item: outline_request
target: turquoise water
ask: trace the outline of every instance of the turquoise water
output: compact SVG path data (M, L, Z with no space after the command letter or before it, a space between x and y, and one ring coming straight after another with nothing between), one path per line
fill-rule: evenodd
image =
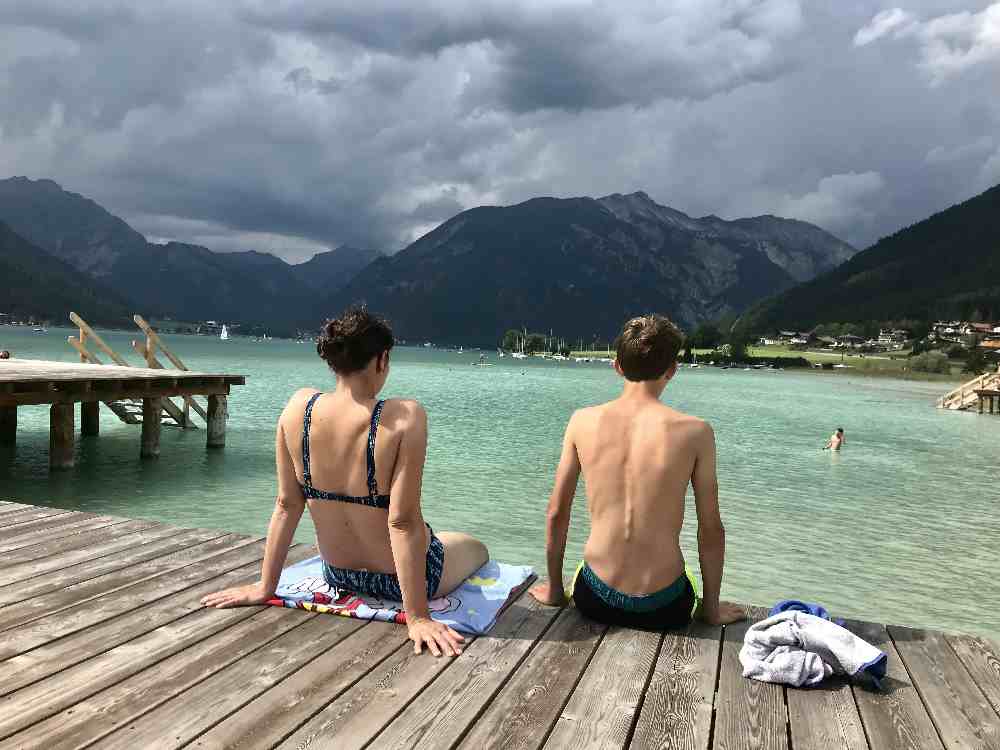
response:
M946 386L839 375L733 370L683 369L666 391L665 401L711 421L717 433L722 511L728 539L724 597L766 605L787 597L819 601L839 615L1000 636L1000 587L995 583L1000 512L997 479L1000 418L935 410L933 403ZM263 535L272 508L275 489L273 458L274 423L287 398L298 387L333 388L333 380L311 345L175 336L166 341L195 370L246 374L247 386L233 388L226 451L208 453L203 432L164 428L160 460L140 462L138 428L123 425L103 410L100 438L79 439L76 469L50 475L47 466L47 407L21 407L17 451L0 456L0 498ZM418 398L430 413L430 440L424 490L424 515L436 529L467 530L485 540L495 558L544 567L544 514L565 423L574 408L615 397L621 385L608 365L503 360L485 368L469 366L478 356L402 347L396 350L385 395ZM0 345L19 357L74 360L63 329L40 334L0 327ZM567 575L579 555L588 529L582 492L575 506L567 558ZM682 545L691 564L698 564L691 498ZM836 426L845 426L848 444L840 455L820 450ZM105 338L120 352L130 351L128 333L110 333ZM312 527L306 519L296 538L311 541Z

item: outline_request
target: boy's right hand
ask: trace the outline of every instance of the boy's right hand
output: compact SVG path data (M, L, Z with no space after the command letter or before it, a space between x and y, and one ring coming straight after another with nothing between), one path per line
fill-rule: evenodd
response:
M700 619L710 625L725 625L730 624L747 619L747 614L743 607L729 602L720 601L716 607L712 608L705 607L704 602L700 603L699 610L695 615Z

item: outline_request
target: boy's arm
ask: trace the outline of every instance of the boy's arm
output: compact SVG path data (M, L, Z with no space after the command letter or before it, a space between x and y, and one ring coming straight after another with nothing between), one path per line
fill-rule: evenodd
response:
M742 609L720 601L721 584L725 557L725 530L721 520L718 499L718 484L716 468L716 449L714 432L708 423L700 423L696 440L696 457L692 476L698 524L698 541L703 590L701 617L711 624L721 624L741 619L745 616Z
M572 505L581 468L574 440L574 418L571 418L565 433L561 457L556 473L554 486L549 502L546 521L546 552L548 581L535 587L530 592L543 603L554 605L564 604L566 598L562 573Z

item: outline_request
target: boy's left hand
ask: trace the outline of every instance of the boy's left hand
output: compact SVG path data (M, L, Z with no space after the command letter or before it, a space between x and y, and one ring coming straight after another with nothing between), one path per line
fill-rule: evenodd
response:
M529 591L532 596L541 603L550 606L562 606L568 601L564 590L561 585L557 587L546 581L533 586Z

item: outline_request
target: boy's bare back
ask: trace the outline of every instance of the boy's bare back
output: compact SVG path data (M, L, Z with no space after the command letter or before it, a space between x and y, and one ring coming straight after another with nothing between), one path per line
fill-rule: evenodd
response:
M600 578L620 591L641 593L659 590L676 580L685 570L678 539L684 519L685 495L690 480L701 495L715 492L714 438L710 425L654 400L616 400L576 412L567 431L575 447L585 481L592 529L583 555Z

